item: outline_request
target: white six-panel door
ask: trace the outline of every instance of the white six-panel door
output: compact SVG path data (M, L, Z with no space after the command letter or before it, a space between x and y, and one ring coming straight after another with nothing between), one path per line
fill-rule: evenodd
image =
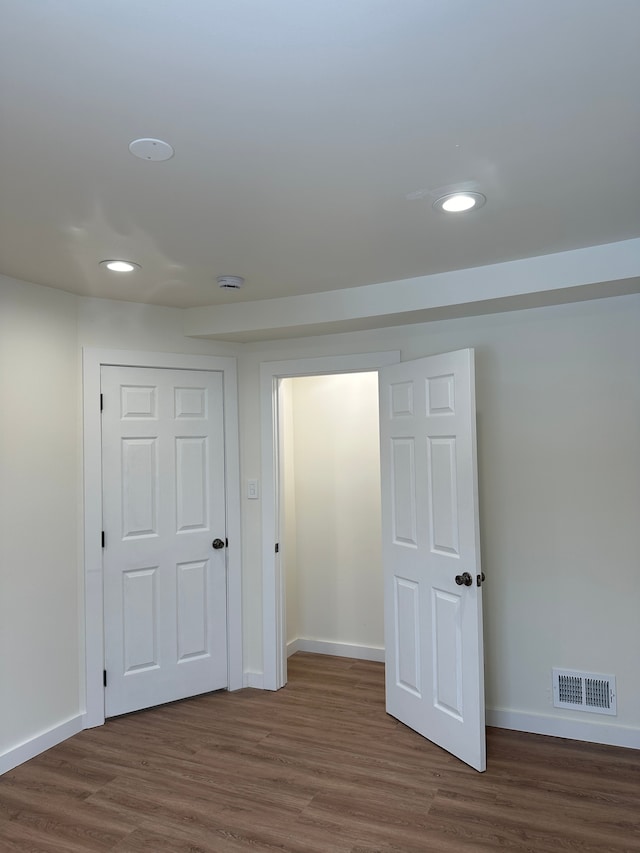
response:
M485 739L482 614L482 576L480 566L476 458L474 361L471 349L388 366L380 371L380 407L387 712L480 771L486 768Z
M225 511L222 374L213 372L121 367L101 368L103 485L105 648L106 671L105 714L111 716L221 688L227 687ZM219 539L223 547L213 548L213 539Z

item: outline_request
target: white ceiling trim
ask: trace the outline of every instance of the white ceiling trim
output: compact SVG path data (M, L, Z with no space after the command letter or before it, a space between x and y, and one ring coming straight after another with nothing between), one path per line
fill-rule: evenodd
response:
M640 291L640 238L525 259L425 276L333 291L232 304L184 309L184 331L187 336L243 341L328 333L477 314L485 311L516 310L527 307L588 299Z

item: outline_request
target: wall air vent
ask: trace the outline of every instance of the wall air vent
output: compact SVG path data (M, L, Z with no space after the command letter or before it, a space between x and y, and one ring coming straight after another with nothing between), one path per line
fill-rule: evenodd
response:
M616 676L553 668L552 672L553 688L553 703L555 707L612 715L617 715L616 698Z

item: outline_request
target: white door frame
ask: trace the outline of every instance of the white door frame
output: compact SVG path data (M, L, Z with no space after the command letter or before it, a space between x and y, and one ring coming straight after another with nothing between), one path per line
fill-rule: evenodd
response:
M83 718L83 728L102 725L105 719L103 678L104 658L104 629L101 531L102 521L101 424L99 399L100 391L100 373L102 365L215 371L223 374L227 534L230 545L227 555L228 690L235 690L243 687L240 501L237 372L236 358L88 348L83 348L84 513L85 617L85 670L86 708Z
M278 540L279 474L278 450L279 446L278 426L279 418L279 383L283 378L371 371L400 361L400 351L387 351L352 355L332 356L269 362L263 362L260 367L262 514L263 667L263 688L275 691L286 684L286 655L284 605L284 584L280 569L280 561L276 559L275 544Z

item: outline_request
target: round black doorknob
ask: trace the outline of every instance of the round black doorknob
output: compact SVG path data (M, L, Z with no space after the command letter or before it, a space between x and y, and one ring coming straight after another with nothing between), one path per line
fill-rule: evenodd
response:
M469 572L464 572L464 573L455 577L456 584L468 586L472 585L473 580Z
M218 538L215 538L212 543L212 547L217 550L225 547L225 545L224 541Z

